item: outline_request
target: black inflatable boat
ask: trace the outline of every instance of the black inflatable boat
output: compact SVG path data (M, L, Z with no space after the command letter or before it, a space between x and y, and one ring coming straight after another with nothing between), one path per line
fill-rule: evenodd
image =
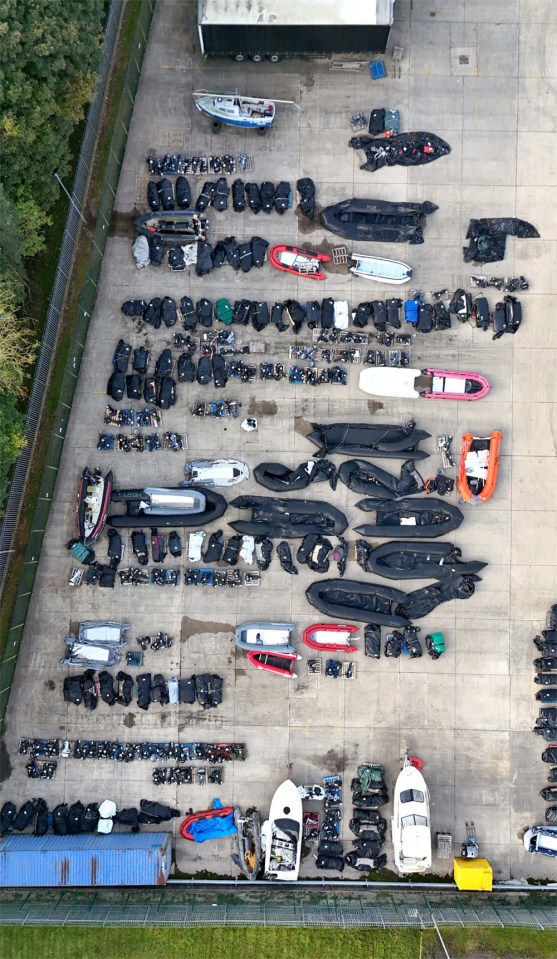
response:
M250 496L240 496L231 501L231 505L239 509L252 509L251 521L240 520L229 524L234 529L243 535L264 536L272 538L293 538L302 537L309 533L315 533L327 535L340 535L348 526L346 516L338 509L323 501L318 501Z
M409 498L394 502L382 499L361 499L356 505L364 511L376 511L376 522L355 527L355 532L365 536L391 537L402 532L406 538L416 539L441 536L458 528L463 520L463 514L456 506L434 498L423 499Z

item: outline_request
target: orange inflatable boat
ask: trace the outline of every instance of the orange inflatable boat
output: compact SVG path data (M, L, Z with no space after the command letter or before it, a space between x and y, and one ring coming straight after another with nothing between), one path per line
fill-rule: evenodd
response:
M487 437L477 437L470 433L463 435L457 482L459 492L463 499L472 505L478 505L490 499L496 487L500 457L501 432L495 431Z

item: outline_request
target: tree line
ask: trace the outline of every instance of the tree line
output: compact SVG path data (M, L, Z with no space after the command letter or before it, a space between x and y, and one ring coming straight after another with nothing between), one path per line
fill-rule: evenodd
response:
M103 0L3 0L0 4L0 515L5 504L11 468L24 444L25 401L38 348L38 332L42 319L34 314L29 282L34 270L41 268L41 255L45 249L45 232L52 223L51 212L56 203L66 201L53 174L56 169L62 178L71 176L70 136L76 125L83 119L86 107L92 98L101 57L102 33L105 10Z

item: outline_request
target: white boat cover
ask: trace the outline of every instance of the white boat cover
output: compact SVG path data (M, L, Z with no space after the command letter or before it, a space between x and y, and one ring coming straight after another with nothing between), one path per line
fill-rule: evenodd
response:
M124 633L128 626L124 624L105 622L97 622L82 622L79 629L79 640L91 643L119 644L123 638Z
M362 391L372 395L389 397L418 398L420 393L414 388L414 381L421 373L420 369L400 368L370 368L360 372L359 386Z
M442 393L465 394L465 378L448 377L438 376L433 376L432 387L432 392L437 393Z
M310 637L314 642L342 645L351 645L351 633L347 631L312 630Z
M472 450L467 453L465 460L465 466L466 476L479 479L485 481L487 476L489 457L489 449L476 451Z
M150 261L148 237L140 235L134 241L132 247L132 253L134 257L137 269L148 268Z
M334 303L334 325L335 329L341 329L343 330L348 328L349 320L348 304L347 301L335 300Z

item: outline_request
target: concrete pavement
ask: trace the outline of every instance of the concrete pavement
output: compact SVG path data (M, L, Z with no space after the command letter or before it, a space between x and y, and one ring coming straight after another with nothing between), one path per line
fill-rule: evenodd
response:
M9 708L6 741L13 774L0 785L0 799L24 800L38 791L16 754L19 736L245 741L249 760L225 767L222 802L258 806L264 815L290 761L295 782L310 783L331 772L341 772L346 786L342 837L349 842L349 783L360 761L382 762L392 788L405 750L422 757L432 800L432 829L453 832L455 848L465 838L464 821L474 819L482 854L492 862L495 879L548 876L548 862L525 854L520 837L526 826L543 821L545 805L537 793L546 783L542 740L531 733L536 714L532 640L557 596L555 587L556 379L557 328L552 321L557 234L554 222L557 46L554 39L557 14L549 0L397 2L390 43L406 47L399 75L372 82L368 71L332 71L329 61L285 61L277 65L202 60L197 51L193 2L161 1L155 12L116 201L115 214ZM309 608L303 592L316 576L301 566L297 578L285 575L275 556L258 589L218 590L155 587L71 590L66 581L73 563L64 546L72 534L77 481L84 464L113 467L117 487L179 483L185 459L233 454L253 466L268 458L295 467L314 452L305 438L311 422L360 421L399 423L412 417L431 434L424 476L441 466L435 436L449 432L457 450L462 432L504 432L497 493L487 505L466 509L462 527L450 537L468 558L488 562L473 598L446 604L418 623L423 635L436 628L444 633L448 650L440 660L370 660L356 653L357 677L353 682L309 675L304 657L297 682L288 683L252 670L233 644L233 628L245 619L293 618L300 632L321 617ZM348 387L302 387L258 381L248 386L231 379L224 393L260 420L257 433L243 433L238 421L199 421L189 414L195 400L221 397L212 387L178 385L178 404L163 416L163 429L188 433L188 452L97 454L113 350L120 336L157 354L172 343L172 331L141 326L119 313L123 300L161 295L277 301L329 297L357 303L393 293L337 273L318 285L276 271L268 264L244 277L225 267L203 278L152 267L136 272L131 254L131 213L143 203L147 175L144 156L156 152L253 154L256 168L245 180L314 178L320 207L353 196L435 202L440 210L428 217L423 246L376 246L373 251L405 260L415 268L412 285L421 290L469 288L468 273L525 274L532 285L522 300L525 321L518 334L493 343L489 334L454 322L451 331L412 338L411 365L477 370L489 378L492 392L478 404L368 399L358 389L359 365L350 370ZM224 703L215 712L186 707L110 709L102 702L92 715L62 702L62 640L78 622L95 617L130 622L130 638L163 629L175 638L173 649L148 655L145 668L168 675L214 670L225 678ZM209 787L152 787L150 765L59 761L57 779L40 787L48 802L111 798L125 806L151 796L181 807L204 808L215 794ZM401 110L401 130L428 129L450 142L452 154L424 167L360 171L358 154L347 147L352 112L384 106ZM275 128L265 137L229 129L214 138L208 121L193 108L192 89L243 91L297 102L300 108L279 106ZM462 250L469 217L516 216L531 220L540 230L540 240L507 240L506 259L483 270L463 263ZM212 240L234 233L242 241L255 233L275 242L343 243L319 227L303 235L293 208L283 216L234 212L209 212ZM181 871L235 875L229 839L197 847L178 839L177 860ZM352 527L362 521L356 496L340 484L333 495L326 484L311 487L301 496L329 499L346 512ZM236 340L264 339L269 359L287 364L291 336L267 328L262 335L240 328ZM346 577L363 579L352 546ZM252 479L237 492L263 495ZM302 876L316 874L311 855L303 863ZM190 178L195 198L207 176ZM433 871L444 875L451 865L436 859ZM124 565L133 560L128 534ZM231 507L221 522L230 521L239 517ZM500 297L495 290L486 291L491 305ZM386 468L398 471L399 461L386 461ZM105 556L105 537L96 551Z

